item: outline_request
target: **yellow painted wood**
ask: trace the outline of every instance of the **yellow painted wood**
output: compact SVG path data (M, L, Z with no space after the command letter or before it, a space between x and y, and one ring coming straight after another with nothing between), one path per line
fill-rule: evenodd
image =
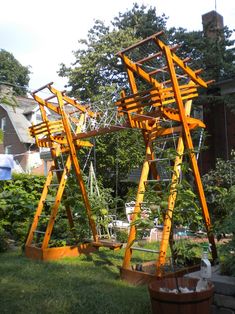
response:
M185 111L182 100L180 94L179 88L171 52L166 45L164 48L167 61L172 82L179 111L183 128L185 138L186 146L189 151L189 155L191 162L196 184L198 190L199 198L201 203L205 224L207 231L209 241L212 247L212 253L213 259L217 259L217 252L215 244L214 237L212 231L212 226L208 209L205 196L203 187L200 174L197 163L196 157L190 132L187 122Z
M177 185L179 182L181 166L183 160L184 146L183 136L183 132L181 130L178 142L176 152L176 156L173 169L170 190L170 194L168 200L168 207L165 214L163 227L162 238L160 245L160 251L159 256L157 262L157 274L160 275L162 266L166 263L166 256L169 240L172 224L173 213L176 199L177 195ZM188 101L185 105L185 113L187 116L190 115L192 101Z
M62 197L66 198L65 187L67 176L70 171L72 163L74 164L75 172L78 178L84 201L91 227L94 239L94 241L97 241L97 236L94 222L91 218L91 211L89 207L89 203L85 188L76 154L76 149L83 147L90 147L94 146L88 141L85 141L75 138L71 131L67 115L64 110L64 105L71 104L81 113L75 134L80 132L83 124L85 120L85 116L84 112L94 118L95 114L88 109L87 106L80 106L75 100L71 100L66 96L54 89L50 84L46 86L54 95L45 100L44 100L35 94L33 95L35 99L39 104L43 122L32 126L29 131L31 135L36 139L39 147L49 147L54 165L51 171L48 175L44 191L42 194L42 200L46 198L51 181L53 168L58 168L58 157L61 153L68 152L70 153L67 159L63 172L56 172L57 178L59 183L57 192L54 203L41 248L42 252L46 252L53 229L56 217L58 212ZM36 212L35 218L27 241L27 247L30 248L36 228L38 223L38 219L43 209L44 201L41 201ZM60 115L62 119L55 121L49 121L47 117L46 107ZM65 206L69 224L72 230L74 226L73 219L71 210L69 206ZM53 98L54 102L52 105L48 100Z
M80 166L77 157L76 150L70 128L68 119L63 109L63 98L61 92L57 91L57 95L59 106L60 106L61 114L62 119L68 143L70 149L70 153L74 168L77 179L80 187L83 200L86 210L89 222L91 229L93 235L94 241L98 241L98 237L95 223L92 217L91 209L89 201L84 182L82 176Z
M37 209L35 213L33 221L28 235L26 243L26 246L30 246L32 243L33 238L34 236L34 232L37 228L40 216L42 212L44 206L44 202L48 193L48 187L50 184L52 180L53 174L52 170L54 166L52 166L49 171L47 177L46 181L44 185L43 189L38 205Z
M65 166L65 167L62 173L61 177L58 177L59 181L59 184L57 192L54 203L52 207L52 208L49 221L46 230L42 245L42 249L47 249L48 245L51 235L54 225L63 194L65 188L67 177L67 173L70 171L71 167L71 158L72 157L68 156ZM72 223L71 227L73 227L73 223L71 219L71 213L68 212L69 210L67 212L68 216L69 214L69 219L70 223Z
M90 110L88 106L85 106L80 104L75 100L67 96L62 93L61 92L62 101L63 99L63 104L69 104L78 109L81 113L85 113L89 115L89 116L93 118L97 115L95 113ZM49 88L52 93L57 96L58 96L58 90L57 90L51 86Z
M142 170L137 193L135 206L132 218L133 223L131 225L128 239L123 262L123 268L130 268L130 262L132 254L131 247L131 246L136 238L136 229L135 222L141 209L141 203L143 202L145 189L145 182L147 181L150 167L149 166L149 160L151 157L151 152L150 143L148 143L146 149L146 153L145 160L143 164Z
M138 93L137 83L136 82L134 74L127 66L127 70L130 87L133 94ZM146 148L146 149L150 149L151 158L154 159L154 154L152 148L152 147L149 142L148 135L143 129L142 132L142 133L144 140ZM151 172L152 173L154 178L157 179L158 177L156 166L153 162L150 166ZM128 116L128 119L130 119L130 124L133 128L134 125L136 128L143 128L142 124L135 123L135 122L132 118L132 116ZM139 114L143 113L143 108L137 113Z
M147 73L139 66L131 61L126 55L121 55L121 59L122 58L124 63L128 69L129 69L133 72L138 73L138 75L146 81L153 85L153 86L157 88L161 88L162 86L158 81L153 78Z
M54 104L47 102L37 95L33 94L34 99L38 102L41 106L46 107L58 114L60 114L60 108L59 108Z

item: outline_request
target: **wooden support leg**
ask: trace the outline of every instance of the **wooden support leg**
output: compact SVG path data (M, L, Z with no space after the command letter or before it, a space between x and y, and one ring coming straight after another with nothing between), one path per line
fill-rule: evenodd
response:
M181 166L183 155L184 146L183 142L182 135L181 135L178 140L177 155L175 159L174 167L173 168L173 172L170 189L170 194L168 200L168 207L165 214L163 230L159 256L157 263L157 273L159 276L161 272L161 268L165 263L167 250L169 241L172 224L172 220L173 212L177 195L177 187L176 187L179 181Z
M65 207L68 220L71 231L74 227L74 223L71 209L67 204ZM54 160L56 170L57 169L59 169L59 165L58 160L55 149L51 149L51 154ZM65 168L67 175L69 174L71 167L71 157L70 154L67 158L66 164L65 164ZM58 172L57 170L56 174L58 181L59 182L60 182L62 177L61 172ZM64 199L66 199L66 194L65 192L63 193ZM69 169L66 165L70 165L70 167ZM74 236L76 237L75 233Z
M201 203L203 215L208 236L208 239L211 245L212 251L212 256L215 261L218 257L216 247L212 230L212 226L208 209L205 196L203 187L199 170L195 153L189 127L186 120L186 116L180 91L172 57L171 52L169 47L165 46L164 48L167 62L168 64L174 91L175 97L177 103L182 124L187 149L188 149L196 184L198 190L199 198Z
M70 125L67 116L64 111L63 108L64 103L63 102L63 98L61 92L57 91L57 97L59 105L61 110L61 114L64 128L65 130L68 143L70 149L70 153L71 159L72 160L75 172L80 188L84 204L85 204L86 211L91 229L94 241L97 242L98 240L98 236L96 228L95 222L92 217L91 209L89 199L86 190L85 184L83 180L81 171L77 156L76 149L73 141L73 137L70 129Z
M66 162L65 167L61 176L58 189L54 203L54 204L51 211L50 217L45 234L42 245L42 249L46 249L48 245L51 235L54 225L56 217L60 204L62 196L64 191L67 178L67 169L70 169L71 167L71 158L68 158Z
M168 201L168 208L165 217L161 243L159 257L157 263L157 272L160 276L161 267L165 264L166 254L168 246L170 234L172 226L172 220L173 212L177 195L176 185L178 184L180 176L181 166L183 158L184 148L184 140L183 142L182 132L181 132L179 137L178 142L176 153L177 153L174 164L171 184L170 191L170 195ZM186 102L185 107L185 111L186 115L190 115L192 102L191 100Z
M128 240L123 263L123 268L128 269L130 266L131 254L132 256L131 250L131 246L135 240L136 238L136 227L134 223L137 218L137 216L140 212L141 208L141 203L143 202L145 189L145 181L147 181L149 172L149 160L151 157L151 144L149 143L147 144L146 153L146 157L144 162L143 165L140 179L138 189L134 211L132 217L132 223L130 229Z
M50 169L48 173L46 181L44 185L40 200L39 201L38 205L34 218L33 222L30 229L26 243L26 246L30 246L33 240L35 230L37 229L38 221L39 223L39 218L42 212L44 206L44 202L48 193L48 187L50 184L52 180L53 174L52 170Z

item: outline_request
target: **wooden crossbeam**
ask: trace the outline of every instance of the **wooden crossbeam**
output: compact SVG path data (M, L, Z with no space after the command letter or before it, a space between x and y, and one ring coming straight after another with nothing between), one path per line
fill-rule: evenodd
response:
M137 102L141 102L142 101L145 103L151 100L156 102L160 101L160 104L164 103L169 98L174 98L174 92L172 87L168 87L168 88L155 89L151 89L142 93L138 93L129 95L122 99L120 99L114 104L119 107L124 107L126 108L136 104ZM197 88L194 86L188 84L180 85L180 89L181 95L192 94L197 94Z
M130 50L134 50L133 49L138 47L150 41L154 38L156 38L164 33L165 32L162 31L158 32L138 42L124 49L117 53L118 56L119 54L119 56L124 54L125 53L129 52Z
M182 119L180 115L179 111L176 110L171 108L163 108L162 110L162 114L169 119L173 121L178 121L178 122L182 121ZM185 120L188 125L190 124L197 125L199 127L205 128L205 125L201 120L187 116L186 115Z
M124 103L118 107L118 111L123 114L128 113L133 113L138 112L139 107L140 108L149 107L155 107L165 106L172 103L175 103L174 93L172 91L164 94L163 90L161 90L162 94L160 93L156 93L153 89L152 94L146 96L142 99L141 97L137 97L137 99L132 98L126 99ZM197 91L195 88L190 88L186 89L182 89L181 92L181 96L183 100L187 100L192 99L198 96ZM129 117L134 117L133 115ZM168 91L170 90L172 89L168 89Z

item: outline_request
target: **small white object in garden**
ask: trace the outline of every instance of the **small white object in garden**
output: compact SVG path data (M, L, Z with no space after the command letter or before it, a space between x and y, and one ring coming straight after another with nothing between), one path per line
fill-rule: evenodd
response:
M208 289L208 281L206 279L202 278L201 277L197 283L196 288L196 292L198 292L203 291Z
M188 289L190 288L184 287L179 287L179 290L175 289L171 289L163 287L162 286L159 290L160 292L173 293L177 294L182 293L191 293L195 291L193 290Z

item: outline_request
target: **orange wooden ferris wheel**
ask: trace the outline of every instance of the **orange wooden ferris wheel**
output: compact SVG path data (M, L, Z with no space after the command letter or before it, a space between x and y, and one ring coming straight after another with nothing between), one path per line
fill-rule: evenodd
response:
M146 147L146 153L140 178L133 217L133 223L130 229L129 236L121 273L123 278L127 278L133 270L131 266L131 259L134 249L133 244L136 240L137 228L134 222L140 213L150 172L153 178L151 181L159 182L161 178L157 170L157 165L159 162L159 157L154 155L154 144L160 138L168 140L169 136L173 134L178 136L176 149L176 153L172 168L172 175L170 185L170 192L168 200L168 205L165 210L162 237L160 242L160 249L157 253L157 259L155 265L155 271L154 275L162 275L161 270L166 261L166 256L172 224L172 219L174 212L174 208L177 196L177 191L176 187L179 182L181 165L184 161L184 151L187 150L195 181L201 206L209 241L211 245L213 259L217 258L216 248L213 235L211 222L196 158L196 154L191 135L191 131L197 127L206 128L203 122L190 116L192 104L192 99L198 96L197 87L207 87L209 82L206 82L199 76L200 70L192 70L187 64L189 58L182 60L174 52L177 47L169 47L159 38L162 34L161 32L151 36L140 42L118 53L126 69L130 85L131 95L125 95L124 91L121 98L117 103L118 111L125 117L131 127L140 129L143 135ZM167 121L172 123L167 125Z
M119 100L115 103L120 121L119 125L116 118L107 126L107 113L103 114L96 112L89 106L80 103L54 88L51 83L32 93L40 108L42 119L41 123L30 128L30 133L35 139L38 146L49 148L53 163L48 175L26 244L26 255L35 258L46 259L77 255L89 252L100 246L105 246L115 249L120 247L120 243L102 243L97 234L96 226L92 217L90 205L76 152L82 147L89 147L93 145L86 139L99 135L122 130L123 127L139 129L144 139L146 150L136 198L133 216L133 223L130 227L129 236L121 271L122 278L127 278L133 270L131 266L132 252L137 248L132 247L138 231L134 222L140 213L150 173L153 181L159 182L161 178L157 167L159 159L154 150L154 145L158 139L168 140L172 134L177 135L176 155L172 167L172 176L170 180L170 193L165 211L162 237L156 259L154 276L160 276L162 267L165 263L177 193L176 185L179 181L181 166L184 161L184 151L187 150L197 188L209 241L211 245L213 259L217 258L216 247L212 231L212 227L196 157L191 131L199 127L206 128L201 120L191 117L192 100L198 96L198 87L206 88L209 82L205 82L199 75L201 70L192 70L187 64L189 59L180 59L175 53L176 47L169 47L160 39L161 33L157 33L134 45L118 53L125 67L129 81L131 93L128 95L123 91ZM60 206L62 197L66 195L64 190L72 165L73 165L77 179L82 195L93 238L92 243L79 245L81 246L53 248L48 247L49 242ZM52 184L53 173L56 173L58 183L57 192L49 214L47 228L42 232L37 229L47 200L48 191ZM67 205L65 209L71 230L73 228L73 219L71 210ZM43 98L37 95L45 89L51 93L51 97ZM59 156L64 153L68 154L62 169L60 165ZM59 119L51 120L47 110L52 111L57 115ZM39 248L35 240L39 235L41 239ZM102 117L106 117L105 123L102 125Z

